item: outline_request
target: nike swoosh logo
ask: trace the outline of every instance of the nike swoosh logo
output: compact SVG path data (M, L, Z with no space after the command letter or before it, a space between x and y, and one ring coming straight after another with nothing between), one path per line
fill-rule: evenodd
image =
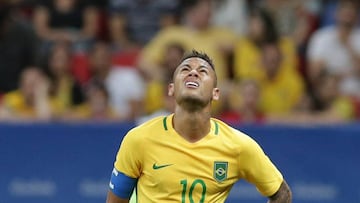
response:
M169 166L174 165L172 164L158 165L157 166L155 162L153 165L153 169L155 170L163 168Z

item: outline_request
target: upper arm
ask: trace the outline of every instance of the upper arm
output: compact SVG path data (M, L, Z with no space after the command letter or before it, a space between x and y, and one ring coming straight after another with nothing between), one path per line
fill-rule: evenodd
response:
M134 131L130 131L124 138L122 142L119 150L117 154L109 185L109 191L107 199L107 203L111 203L128 202L128 199L130 199L131 194L136 184L137 179L140 175L141 171L141 153L138 152L138 148L139 144L139 139L137 135Z
M141 173L142 167L143 154L141 150L139 152L139 146L143 146L141 135L132 130L124 137L116 157L116 160L114 164L114 168L119 171L123 173L127 176L133 178L137 178L139 177Z
M286 182L285 179L280 186L280 187L274 194L269 197L269 202L267 203L291 203L292 201L292 194L290 188Z
M271 161L266 155L261 148L255 141L250 138L246 142L246 146L243 146L243 150L241 152L239 156L239 162L240 172L243 178L249 182L256 186L257 190L264 196L269 196L273 194L278 190L280 186L283 181L283 176Z

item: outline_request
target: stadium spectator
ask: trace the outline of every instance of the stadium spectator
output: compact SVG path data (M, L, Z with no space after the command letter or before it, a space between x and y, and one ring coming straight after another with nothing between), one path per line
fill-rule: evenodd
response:
M284 56L281 51L278 45L274 43L264 44L262 48L262 52L261 61L262 73L258 73L260 77L256 80L259 82L261 90L260 105L261 109L267 114L271 114L284 113L292 111L299 102L301 98L304 94L304 83L303 79L296 69L296 66L287 66L284 63Z
M127 29L132 40L141 45L144 45L150 41L155 35L159 30L167 26L175 24L177 21L177 12L179 4L179 0L134 0L130 1L126 0L109 0L109 7L110 13L115 14L110 16L110 18L114 17L119 18L125 23L123 25L125 29Z
M283 113L291 111L299 101L304 92L304 84L302 78L297 69L297 58L294 43L288 38L279 36L271 18L265 10L257 9L252 11L250 18L249 31L248 35L241 38L237 44L234 55L234 71L236 80L252 79L258 83L261 90L260 103L262 111L266 114L272 114Z
M49 96L49 92L50 84L46 77L39 68L35 67L27 67L21 74L19 85L19 88L13 91L7 93L3 96L2 101L0 105L0 120L7 121L48 121L52 119L53 114L53 110L56 109L56 105L52 102Z
M327 121L332 122L341 122L353 120L355 111L352 101L349 97L342 95L339 91L339 87L338 83L340 82L338 75L329 73L325 72L321 73L314 87L316 103L315 110L323 113Z
M313 96L314 99L312 103L310 102L309 108L304 108L291 114L291 113L280 115L272 115L267 118L267 123L288 124L308 124L312 125L317 124L335 124L349 122L354 120L356 116L356 108L351 98L348 97L341 94L338 83L341 81L338 75L323 71L319 76L314 87ZM308 97L304 99L309 100Z
M288 1L280 0L260 0L256 1L247 1L251 10L258 7L265 9L273 20L273 24L278 32L279 36L284 36L292 40L295 46L297 52L299 64L297 67L307 82L306 54L308 41L312 33L317 29L319 20L318 15L319 11L321 7L321 1L309 1L287 0Z
M187 50L195 49L205 51L214 58L214 62L217 69L219 82L228 79L228 68L230 65L227 60L230 53L232 53L233 45L236 40L236 35L229 29L216 27L211 25L212 5L210 0L188 0L182 1L183 9L182 24L168 27L159 31L157 35L145 46L140 56L139 63L140 67L149 78L158 78L161 74L161 65L166 49L169 44L177 43L184 47Z
M302 26L310 26L314 23L316 16L320 9L321 3L320 1L307 1L289 0L283 1L285 0L263 0L259 3L259 7L260 6L268 11L272 17L275 23L277 29L281 35L291 36L300 29L310 29ZM309 30L302 34L309 34Z
M222 95L227 97L228 99L221 113L218 117L222 120L232 125L244 124L249 123L262 123L265 121L264 115L260 109L260 89L256 81L250 79L248 80L244 80L238 83L240 84L235 84L226 90L227 89L222 90L223 94ZM225 96L224 94L224 90L225 90Z
M263 44L268 43L276 43L279 45L281 52L283 56L283 62L284 66L293 68L296 67L297 63L296 51L294 43L291 39L287 37L279 36L278 32L276 28L273 20L267 11L260 8L256 8L251 10L249 16L249 29L246 35L241 37L236 44L234 54L234 76L236 80L241 80L244 74L256 74L256 72L262 72L261 63L261 48Z
M184 49L181 45L177 44L169 44L166 49L163 62L160 64L161 68L161 73L157 79L147 78L146 82L145 105L145 113L152 113L159 110L166 108L166 100L158 99L163 97L164 93L167 88L169 81L172 77L173 72L179 63L184 53Z
M81 85L73 76L71 72L71 66L72 52L69 43L63 42L54 42L54 44L51 48L48 58L46 70L51 83L50 89L50 93L52 97L57 103L57 110L58 116L74 106L81 104L84 100L84 97Z
M308 66L308 70L309 76L313 85L316 84L316 80L323 71L338 75L340 79L340 93L350 95L360 98L360 31L357 25L358 21L359 7L359 1L343 0L339 2L336 12L336 24L333 26L323 28L314 33L309 43L308 58L309 65Z
M104 83L109 94L110 101L111 105L115 108L116 112L120 116L119 120L124 120L133 121L137 117L142 114L143 110L142 106L145 89L143 79L138 72L136 68L124 66L112 66L111 61L111 51L108 43L98 41L100 42L96 42L90 51L89 57L90 61L90 69L92 73L92 79L96 79Z
M0 93L6 93L13 90L17 89L21 72L23 71L25 67L35 65L37 61L37 52L38 42L35 34L30 25L18 18L15 18L13 14L13 8L3 3L0 7Z
M139 125L153 118L160 116L165 116L170 114L174 112L175 106L175 102L174 98L168 95L168 90L167 86L165 84L166 88L162 88L162 95L158 95L160 96L156 99L161 101L161 107L160 107L148 114L146 114L137 118L136 120L136 124Z
M99 23L98 24L99 14L98 9L90 4L86 1L76 0L52 0L48 1L44 0L39 2L36 6L33 13L33 23L37 34L44 42L42 51L46 53L52 41L58 41L58 40L71 42L74 46L74 50L79 51L83 51L87 49L90 43L97 35Z
M102 81L92 80L86 84L85 89L85 93L86 99L84 103L73 108L69 111L66 114L63 118L64 120L79 121L118 121L119 117L114 109L111 105L109 100L109 96L105 86Z
M127 28L125 19L119 14L113 13L108 16L108 30L109 38L112 54L112 61L113 65L135 67L138 59L138 56L141 50L141 46L134 41L131 37L128 29Z
M213 2L212 6L213 4L212 11L213 13L211 21L213 25L226 27L232 29L235 33L240 34L244 34L246 33L248 21L247 16L247 8L248 10L247 1L245 0L212 0Z

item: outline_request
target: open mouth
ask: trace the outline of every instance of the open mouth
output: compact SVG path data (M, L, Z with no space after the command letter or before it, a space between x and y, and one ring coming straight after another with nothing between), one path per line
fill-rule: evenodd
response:
M189 82L185 82L185 86L191 88L195 88L199 87L199 84L197 82L187 81Z

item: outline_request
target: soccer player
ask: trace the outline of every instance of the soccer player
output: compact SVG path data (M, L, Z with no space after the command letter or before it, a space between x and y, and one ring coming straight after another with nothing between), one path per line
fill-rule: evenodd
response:
M219 90L217 86L217 78L212 60L205 54L194 50L184 56L180 64L174 72L173 79L168 88L168 94L175 97L176 104L174 114L155 118L129 131L123 140L117 155L109 184L110 188L107 198L107 203L127 203L134 188L136 188L137 201L141 203L157 202L202 203L209 202L213 203L224 202L234 184L240 179L244 179L255 185L260 193L269 198L269 203L291 203L291 191L282 175L255 141L245 134L231 127L219 120L211 118L211 102L219 98Z

